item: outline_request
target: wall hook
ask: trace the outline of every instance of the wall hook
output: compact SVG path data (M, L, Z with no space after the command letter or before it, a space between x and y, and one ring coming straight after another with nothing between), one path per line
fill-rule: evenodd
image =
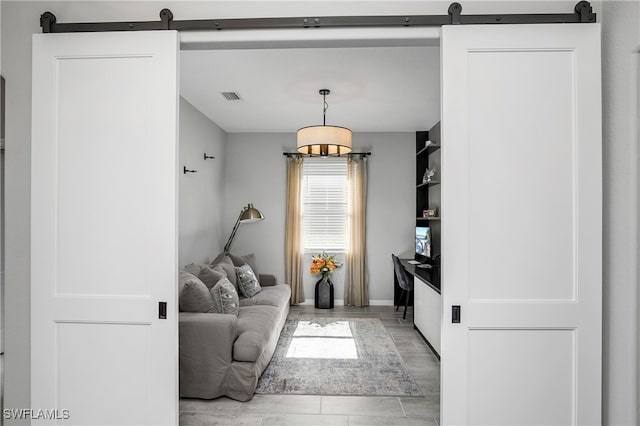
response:
M210 159L214 159L217 157L213 156L210 156L205 153L204 154L204 160Z
M186 166L183 167L183 172L184 174L191 173L197 173L197 170L190 170L186 168Z

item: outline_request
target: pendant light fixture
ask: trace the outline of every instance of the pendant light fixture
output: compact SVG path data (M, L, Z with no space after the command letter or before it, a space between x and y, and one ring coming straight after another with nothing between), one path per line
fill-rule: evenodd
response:
M319 94L323 96L323 124L319 125L300 128L297 132L297 149L299 153L324 157L331 156L337 156L343 154L348 154L352 148L352 133L350 129L343 127L326 125L326 113L328 106L326 100L326 96L330 94L330 90L326 89L320 89Z

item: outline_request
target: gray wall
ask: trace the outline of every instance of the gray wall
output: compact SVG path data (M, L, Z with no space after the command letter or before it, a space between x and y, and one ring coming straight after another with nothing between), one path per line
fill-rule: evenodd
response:
M603 387L603 418L611 425L639 424L638 365L638 150L639 136L638 132L640 67L640 4L636 2L604 2L603 7L603 137L603 156L604 186L603 209L604 220L603 235L603 322L604 342L603 365L604 374Z
M295 152L295 134L266 134L245 133L228 135L224 225L224 229L230 231L242 206L251 201L265 216L265 221L241 226L231 250L240 254L252 252L256 253L259 270L276 274L280 282L284 282L284 240L286 197L286 161L281 152ZM367 222L367 243L370 283L370 300L376 304L393 302L393 268L390 256L391 252L406 256L413 256L415 185L415 133L353 133L354 152L371 151L373 155L369 159L368 209ZM311 254L305 257L304 291L307 300L314 298L314 284L319 279L308 272ZM338 270L332 277L335 287L335 298L342 301L344 292L344 270Z
M1 1L1 38L2 72L7 81L6 182L5 369L5 407L29 407L30 302L30 142L31 90L31 34L40 32L38 17L45 9L54 11L60 21L157 20L159 9L170 7L177 19L241 17L382 14L445 14L450 1L408 1L386 2L364 1L326 2L319 1L297 2L235 2L231 1L193 2L23 2ZM617 119L624 119L629 125L638 112L626 93L638 78L631 65L636 57L630 50L617 51L615 39L637 42L637 2L606 2L598 20L603 23L604 52L603 71L605 145L604 150L604 227L605 231L604 284L605 339L604 344L604 424L637 424L638 342L637 251L637 209L630 203L637 198L638 189L637 130L628 127L629 137L614 135L627 124L615 125ZM573 10L576 0L552 2L464 2L464 13L505 13L566 12ZM224 238L230 230L232 220L225 217ZM229 207L238 211L244 201Z
M220 251L223 245L221 232L224 190L225 153L226 149L226 133L183 98L181 97L179 123L180 149L179 154L181 170L183 165L192 170L196 169L197 173L180 174L179 181L179 264L182 267L191 262L201 263L206 262L211 255ZM204 160L204 153L217 158Z

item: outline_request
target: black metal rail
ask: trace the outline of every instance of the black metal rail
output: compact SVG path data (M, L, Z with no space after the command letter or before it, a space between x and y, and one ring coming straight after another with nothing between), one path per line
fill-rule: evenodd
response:
M104 32L110 31L191 30L237 30L313 28L396 27L489 24L526 24L549 23L596 23L596 15L588 1L581 1L575 5L574 13L560 14L519 14L487 15L462 15L462 6L458 3L453 3L449 6L448 15L408 15L386 16L340 16L232 19L174 20L172 12L168 9L162 9L159 21L113 22L75 23L58 23L55 15L50 12L43 13L40 18L40 24L43 33Z

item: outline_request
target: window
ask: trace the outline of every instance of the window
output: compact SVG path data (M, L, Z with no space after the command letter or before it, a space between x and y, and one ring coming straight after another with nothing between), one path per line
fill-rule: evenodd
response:
M343 253L347 251L347 225L348 203L347 159L343 157L334 157L324 158L312 157L304 159L303 170L303 192L302 196L303 212L303 239L305 252L318 252L324 250L335 253Z

